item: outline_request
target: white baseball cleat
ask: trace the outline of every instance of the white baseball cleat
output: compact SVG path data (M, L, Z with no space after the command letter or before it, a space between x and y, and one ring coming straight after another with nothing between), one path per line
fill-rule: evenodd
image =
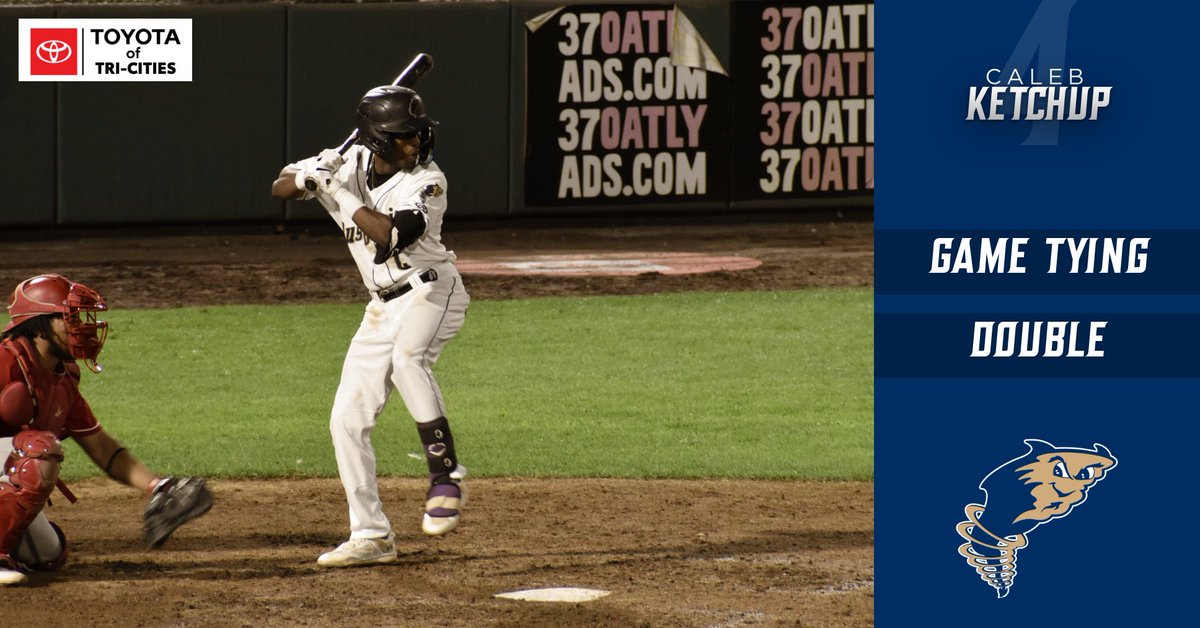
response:
M27 581L27 576L22 572L6 567L3 562L0 562L0 586L5 586L21 584Z
M396 561L397 557L393 533L389 533L385 538L352 538L334 550L323 554L317 560L318 565L322 567L352 567L391 563Z
M451 483L432 485L427 493L427 499L422 524L422 530L426 535L439 536L454 530L459 524L461 519L461 509L465 506L467 495L465 481L467 474L467 468L461 465L457 465L454 471L450 473Z

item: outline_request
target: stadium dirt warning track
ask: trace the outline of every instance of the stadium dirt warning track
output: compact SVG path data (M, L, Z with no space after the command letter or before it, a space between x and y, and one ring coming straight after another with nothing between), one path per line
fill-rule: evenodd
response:
M180 530L161 551L144 552L140 542L141 496L106 479L92 479L71 484L81 503L56 502L49 514L68 532L73 554L64 572L34 578L28 587L0 589L1 613L14 624L117 626L738 626L744 625L873 626L873 485L865 482L481 478L471 480L471 501L462 527L444 539L423 537L418 530L421 486L416 478L383 478L380 485L397 529L397 564L349 571L318 569L314 557L345 539L344 503L337 479L211 481L220 508ZM681 224L515 226L470 224L448 227L443 239L465 264L465 282L475 300L548 296L791 289L873 285L873 227L867 220L794 221L762 220ZM0 245L0 285L9 286L37 273L59 272L100 290L114 309L246 303L362 302L363 288L334 227L319 225L267 234L142 235L19 238L9 234ZM584 603L543 603L495 599L495 593L539 587L584 587L612 591L607 597ZM696 255L758 262L698 274L663 271L674 260ZM537 274L470 272L471 264L522 264L547 271ZM628 271L603 274L573 272L598 260L615 260Z

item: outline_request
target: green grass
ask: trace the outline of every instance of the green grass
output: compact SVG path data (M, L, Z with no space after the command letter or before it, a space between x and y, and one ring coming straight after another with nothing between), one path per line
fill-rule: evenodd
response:
M863 480L873 477L873 313L870 289L824 289L786 292L701 293L629 297L554 298L473 302L464 328L450 344L435 369L447 401L460 457L476 476L753 477ZM361 317L362 305L220 306L216 307L112 312L101 376L84 371L83 390L105 427L159 473L228 477L337 476L328 431L328 415L346 347ZM421 475L425 464L406 455L420 450L416 430L398 395L393 395L374 437L380 474ZM64 476L71 479L100 474L76 446L70 445Z

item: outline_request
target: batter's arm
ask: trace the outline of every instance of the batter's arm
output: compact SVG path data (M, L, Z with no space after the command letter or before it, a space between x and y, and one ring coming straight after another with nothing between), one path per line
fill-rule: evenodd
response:
M339 208L344 223L353 223L378 246L387 246L392 224L389 216L377 212L367 207L361 199L343 185L332 172L318 169L314 171L305 171L304 175L314 174L312 180L316 187L315 193L327 195ZM296 189L303 193L308 191L293 181L289 184L287 180L289 169L285 168L273 187L273 192L277 187L281 193ZM296 176L293 169L292 174L293 178L301 178Z
M295 179L299 170L291 167L285 167L280 173L278 177L273 183L271 189L272 196L288 200L300 200L304 199L306 193L305 189L298 187Z
M156 475L130 452L119 444L114 438L101 428L89 434L72 436L93 462L113 479L138 489L149 491L160 478Z
M370 209L364 206L355 211L352 217L355 224L379 247L386 247L389 243L392 227L392 219L388 216Z

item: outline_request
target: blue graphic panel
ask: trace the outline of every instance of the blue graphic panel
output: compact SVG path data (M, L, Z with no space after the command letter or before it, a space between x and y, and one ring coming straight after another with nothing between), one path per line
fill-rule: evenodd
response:
M1199 135L1191 110L1189 45L1200 9L1193 4L1139 5L1079 0L1029 0L1001 3L882 3L877 6L878 186L876 190L876 616L878 625L944 626L1103 622L1107 625L1171 622L1187 614L1188 561L1168 546L1170 522L1184 516L1179 488L1196 434L1195 390L1200 389L1200 266L1192 259L1200 247L1200 213L1187 189L1194 160L1181 154Z

